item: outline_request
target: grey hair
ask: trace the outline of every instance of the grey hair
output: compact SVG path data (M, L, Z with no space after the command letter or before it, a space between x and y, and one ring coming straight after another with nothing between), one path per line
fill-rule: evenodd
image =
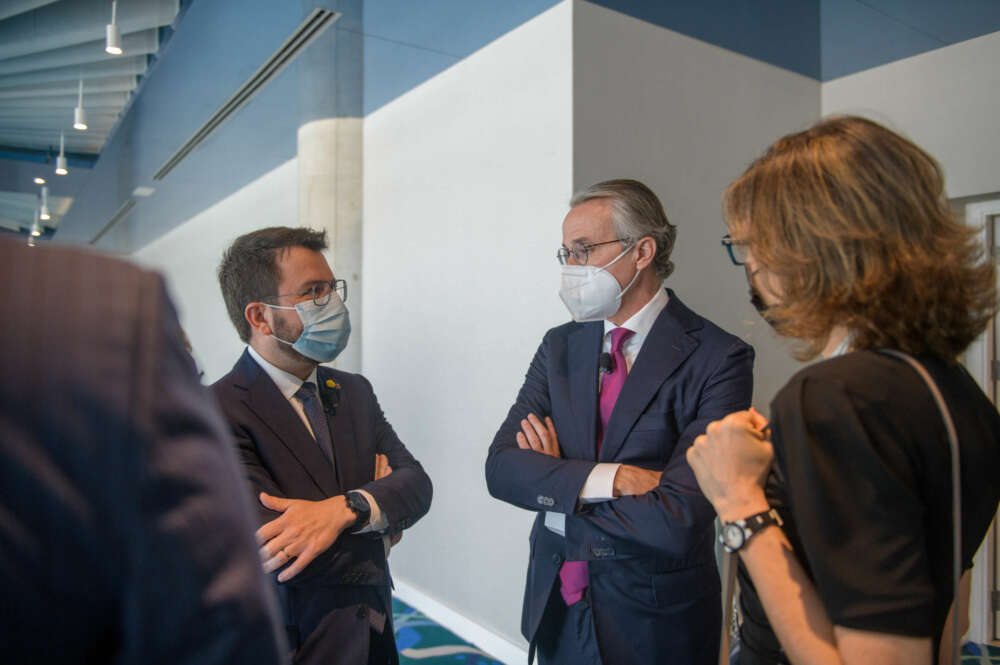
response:
M613 227L617 238L632 245L643 237L650 237L656 242L656 250L653 260L654 270L663 281L674 272L674 264L670 259L676 240L676 226L670 223L658 198L652 190L641 182L629 179L617 179L597 183L577 191L570 200L571 208L593 199L606 198L611 202Z

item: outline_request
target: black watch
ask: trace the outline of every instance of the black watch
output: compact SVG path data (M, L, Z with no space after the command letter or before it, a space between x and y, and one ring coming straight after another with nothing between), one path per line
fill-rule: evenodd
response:
M767 510L736 521L723 523L719 537L719 541L727 552L734 553L743 548L753 535L771 525L782 526L783 522L776 509L772 508Z
M353 524L349 527L352 531L360 529L367 525L370 520L371 512L370 504L362 493L355 491L351 491L345 495L347 506L350 509L356 514L356 518Z

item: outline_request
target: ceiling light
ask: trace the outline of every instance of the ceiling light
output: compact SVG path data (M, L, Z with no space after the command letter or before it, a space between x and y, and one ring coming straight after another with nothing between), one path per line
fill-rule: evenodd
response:
M106 25L106 45L105 50L108 54L115 55L122 55L121 36L121 32L116 21L116 14L117 0L113 0L112 5L112 12L111 23Z
M39 222L40 216L38 211L36 209L35 214L35 218L30 229L29 238L29 243L30 245L33 239L42 235L41 227Z
M78 104L74 110L74 119L73 128L82 131L87 130L86 113L83 104L83 82L81 77L79 83Z
M67 161L64 152L64 135L61 131L60 136L60 153L57 158L55 172L58 175L68 175Z
M33 180L35 184L42 185L46 183L46 181L43 177L36 176Z
M38 218L44 221L50 220L51 218L48 206L48 188L44 185L41 189L41 203ZM33 234L40 235L40 232L35 234L33 228Z

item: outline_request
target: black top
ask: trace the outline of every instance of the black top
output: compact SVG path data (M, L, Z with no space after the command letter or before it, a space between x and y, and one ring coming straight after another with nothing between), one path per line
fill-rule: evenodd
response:
M899 359L869 351L852 353L815 364L797 373L773 400L771 426L776 460L765 492L786 523L783 529L835 625L908 636L933 637L936 650L952 597L950 452L943 420L927 386L915 371ZM947 401L958 433L962 482L962 565L967 569L987 530L1000 499L1000 419L996 409L961 365L920 357ZM749 653L743 662L785 662L746 569L740 564L743 651Z

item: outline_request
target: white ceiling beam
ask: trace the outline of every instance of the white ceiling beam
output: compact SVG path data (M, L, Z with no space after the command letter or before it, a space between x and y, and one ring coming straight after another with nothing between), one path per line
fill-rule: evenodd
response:
M62 107L72 110L77 104L78 99L76 95L70 96L55 96L34 99L31 104L27 104L21 99L0 99L0 108L12 108L16 107L29 108L41 108ZM84 97L84 108L121 108L126 105L130 97L130 93L110 93L88 94L85 86Z
M0 74L0 88L14 87L27 84L60 82L67 81L77 81L82 77L85 81L93 79L112 77L134 77L144 74L146 69L146 56L129 57L121 56L117 59L85 65L85 67L75 66L57 67L49 69L22 72L11 74ZM0 61L0 70L4 63Z
M0 99L30 99L43 97L64 96L71 96L77 94L78 88L78 81L69 81L65 82L24 85L7 88L0 88ZM84 83L85 100L87 94L130 92L137 86L137 77L110 77L102 79L92 79Z
M133 58L154 53L158 50L159 40L157 31L153 29L123 35L123 56L113 56L106 53L104 39L68 46L62 46L24 56L0 59L0 75L4 75L71 66L87 65L93 63L112 62L125 57Z
M4 20L13 16L34 10L57 1L58 0L5 0L0 7L0 21Z

